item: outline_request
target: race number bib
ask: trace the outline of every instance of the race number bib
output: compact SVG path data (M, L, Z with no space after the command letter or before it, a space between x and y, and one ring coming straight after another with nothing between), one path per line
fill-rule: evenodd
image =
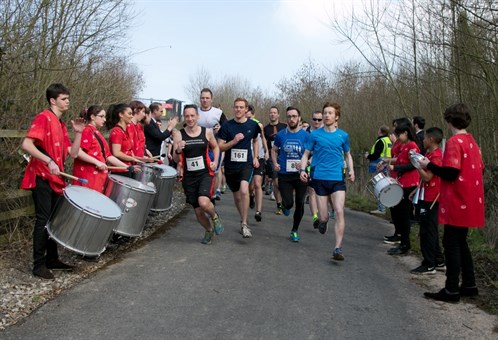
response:
M288 159L286 163L286 172L296 172L298 171L297 166L300 162L300 160Z
M248 156L248 150L244 149L231 149L231 161L234 162L247 162Z
M186 159L187 169L189 171L196 171L201 170L205 168L204 166L203 157L201 156L197 157L188 158Z

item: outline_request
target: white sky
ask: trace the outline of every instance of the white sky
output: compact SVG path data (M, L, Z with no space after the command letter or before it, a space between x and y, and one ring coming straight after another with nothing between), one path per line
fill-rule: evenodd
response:
M345 46L338 46L336 37L325 25L329 22L328 15L338 15L357 1L347 0L173 0L144 1L137 0L131 1L137 14L136 25L130 31L131 45L133 50L131 59L143 73L145 82L143 91L138 97L145 98L163 99L174 98L191 101L184 92L185 87L189 82L189 76L193 75L201 68L208 70L215 81L220 80L226 75L242 77L249 80L253 87L258 86L272 94L275 89L274 84L284 77L290 77L309 59L331 68L346 61L347 55L351 55L353 51L345 51Z

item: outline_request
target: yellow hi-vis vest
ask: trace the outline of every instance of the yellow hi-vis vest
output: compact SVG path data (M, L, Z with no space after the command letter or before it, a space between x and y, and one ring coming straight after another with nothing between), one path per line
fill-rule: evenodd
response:
M391 151L392 143L389 137L387 136L380 138L384 146L383 150L380 156L380 158L391 158ZM377 140L373 145L371 149L370 154L373 154Z

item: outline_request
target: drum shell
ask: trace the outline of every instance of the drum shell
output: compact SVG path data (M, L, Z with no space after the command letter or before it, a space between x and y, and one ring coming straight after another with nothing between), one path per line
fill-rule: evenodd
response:
M373 194L376 199L386 207L392 207L396 205L400 202L403 197L403 189L397 180L393 178L388 177L381 173L379 173L371 179L367 185L368 190Z
M157 189L157 193L154 199L151 210L154 211L164 211L170 209L172 205L173 196L174 188L176 181L177 171L172 167L165 165L161 165L156 167L161 170L161 175L156 179L155 184Z
M138 181L151 187L156 188L155 184L157 179L158 179L161 174L161 170L154 165L156 164L142 163L141 166L141 171L139 172L133 172L132 175L133 179L134 179Z
M111 200L99 192L80 186L72 186L65 188L63 195L59 200L56 207L49 220L46 227L51 238L66 248L85 256L98 256L104 251L114 229L118 224L122 215L119 207ZM72 194L81 194L81 193L89 195L94 198L89 204L96 204L97 201L106 203L111 210L107 217L102 215L103 210L102 203L100 207L82 206L76 203L71 197Z
M156 193L155 189L136 180L117 175L110 175L106 185L105 194L119 206L123 213L122 217L114 232L121 235L133 237L140 236L144 228L147 217Z

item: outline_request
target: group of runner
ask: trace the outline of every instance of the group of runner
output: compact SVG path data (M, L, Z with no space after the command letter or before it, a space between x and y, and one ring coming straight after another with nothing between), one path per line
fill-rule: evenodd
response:
M299 242L298 229L304 213L304 205L308 190L315 194L310 200L315 228L322 234L326 234L329 218L329 201L335 213L335 246L331 255L334 260L344 260L342 245L345 227L344 210L346 179L354 181L355 177L348 134L336 126L341 114L339 104L326 102L321 111L313 114L314 128L311 133L301 128L301 112L297 107L286 108L286 124L280 122L278 108L274 106L269 110L269 123L265 127L254 118L254 109L245 98L235 98L233 105L233 119L227 120L221 110L205 106L206 96L212 104L212 91L204 88L201 92L201 109L194 105L186 105L184 109L185 127L174 134L173 148L187 201L194 207L197 219L206 231L201 243L210 244L214 235L222 234L223 227L211 199L216 186L215 177L223 160L224 174L240 217L240 232L243 238L253 237L248 222L248 212L250 208L256 207L255 220L260 222L262 218L262 186L265 173L272 185L277 205L277 214L289 215L294 207L293 222L289 240Z

